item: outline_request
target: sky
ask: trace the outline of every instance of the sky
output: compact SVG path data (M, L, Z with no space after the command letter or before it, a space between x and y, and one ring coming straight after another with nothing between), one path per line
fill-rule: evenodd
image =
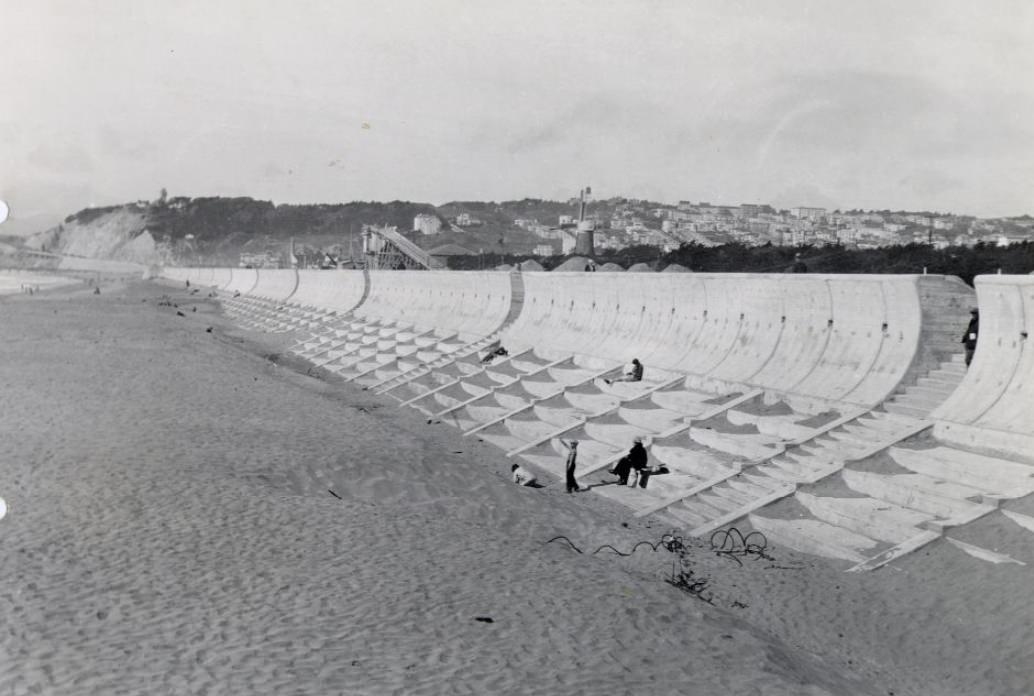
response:
M85 207L157 198L162 187L172 196L246 196L283 203L409 200L439 204L453 200L567 199L588 185L598 197L625 196L675 203L680 200L842 208L936 210L990 217L1034 212L1034 2L1017 1L672 0L487 0L205 1L41 0L5 3L0 69L0 197L12 211L0 234L43 226Z

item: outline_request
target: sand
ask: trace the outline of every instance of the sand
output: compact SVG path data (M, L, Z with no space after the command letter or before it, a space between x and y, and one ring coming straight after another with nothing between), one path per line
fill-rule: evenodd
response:
M48 290L58 287L77 284L81 281L74 278L51 274L37 273L21 270L5 270L0 273L0 295L7 295L24 293L30 288L35 292Z
M972 532L992 536L1028 566L985 564L940 542L886 570L850 575L815 558L770 547L770 559L719 557L704 542L688 541L687 566L706 581L705 602L666 583L675 555L642 547L628 558L594 548L607 543L627 552L637 540L657 541L667 529L659 521L639 520L599 495L515 487L508 479L510 461L495 448L358 388L313 376L282 355L288 340L234 330L212 301L142 282L94 295L79 290L0 299L0 493L9 507L0 527L0 694L896 694L1028 694L1034 692L1030 601L1034 544L1007 527ZM564 534L586 553L546 541ZM158 302L166 292L179 307Z

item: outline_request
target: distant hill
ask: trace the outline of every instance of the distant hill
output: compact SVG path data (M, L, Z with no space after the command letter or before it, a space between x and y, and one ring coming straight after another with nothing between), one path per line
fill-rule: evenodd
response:
M62 224L27 238L26 246L61 253L102 258L122 258L148 263L199 263L236 265L241 251L285 250L290 239L303 246L327 247L332 244L347 247L349 236L357 240L363 224L397 225L401 231L409 231L417 213L435 213L433 205L407 202L356 202L344 204L280 205L248 198L179 198L153 202L138 202L100 208L85 209L67 217Z
M359 235L364 224L395 226L426 250L451 243L486 253L528 253L544 239L514 223L523 219L555 226L560 215L577 215L577 208L570 203L531 199L503 202L452 202L438 207L425 203L403 201L297 205L273 203L245 197L176 197L152 202L140 201L121 205L85 209L68 216L61 224L27 238L25 246L60 253L152 263L208 264L237 265L240 253L283 252L293 237L297 247L348 252L350 244L357 254L361 245ZM414 218L419 214L435 215L442 221L441 233L430 236L412 232ZM450 222L465 214L477 223L461 227Z

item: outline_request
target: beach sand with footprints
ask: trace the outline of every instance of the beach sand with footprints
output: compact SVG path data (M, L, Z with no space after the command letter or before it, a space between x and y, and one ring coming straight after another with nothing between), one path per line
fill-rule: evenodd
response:
M993 565L935 547L876 572L848 574L822 561L770 545L762 553L716 554L706 540L686 539L680 553L636 543L672 540L662 520L634 519L627 510L591 493L567 495L559 485L523 489L509 482L510 461L494 447L284 358L287 340L235 330L210 298L139 282L93 294L80 286L0 299L0 493L8 507L0 525L0 694L606 694L881 695L1028 694L1034 692L1033 549L1025 537L1006 528L975 530L1027 565ZM673 570L682 572L682 588L671 584Z

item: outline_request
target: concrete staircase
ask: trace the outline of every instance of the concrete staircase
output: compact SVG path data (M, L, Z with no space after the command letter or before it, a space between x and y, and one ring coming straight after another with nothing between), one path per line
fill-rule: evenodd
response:
M873 570L941 538L954 543L948 532L999 510L1003 502L1034 494L1034 465L987 456L955 448L941 446L923 447L929 443L907 442L887 450L893 466L881 472L852 467L839 472L838 482L843 493L830 495L801 489L795 492L798 513L768 515L763 511L750 516L751 525L769 536L770 540L804 552L852 562L851 571ZM968 554L994 562L1017 562L1000 552L962 541ZM1004 516L1028 531L1025 515L1003 509Z
M958 387L966 373L964 355L957 353L952 355L924 376L918 378L914 384L906 387L891 397L882 407L888 412L918 418L926 418L938 406Z

